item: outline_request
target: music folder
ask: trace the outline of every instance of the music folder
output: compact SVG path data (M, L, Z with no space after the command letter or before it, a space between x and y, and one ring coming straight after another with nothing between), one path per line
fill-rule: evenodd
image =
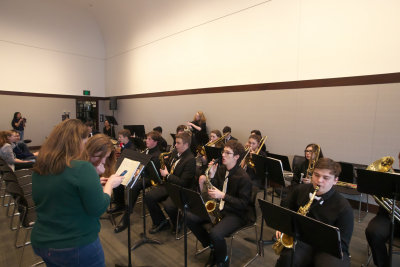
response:
M118 170L117 173L118 175L127 169L124 180L122 184L126 186L131 183L137 181L132 179L134 177L137 179L146 165L150 162L151 156L130 149L126 149L122 151L120 158L117 161L116 166Z
M339 228L326 224L314 219L297 213L289 209L281 207L261 199L259 199L259 203L263 217L267 225L272 228L291 236L296 237L296 239L308 244L317 249L340 259L343 257L340 238L340 232Z

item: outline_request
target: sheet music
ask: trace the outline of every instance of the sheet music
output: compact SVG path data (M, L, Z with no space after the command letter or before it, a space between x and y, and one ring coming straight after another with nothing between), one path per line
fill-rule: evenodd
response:
M121 164L116 173L118 175L119 175L125 171L127 171L121 184L125 186L129 183L134 176L140 164L140 162L138 161L131 160L125 157Z

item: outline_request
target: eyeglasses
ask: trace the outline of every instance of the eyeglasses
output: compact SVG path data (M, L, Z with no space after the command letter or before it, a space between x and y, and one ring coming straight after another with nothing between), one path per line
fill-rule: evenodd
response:
M228 155L235 154L233 152L227 151L222 151L221 154L224 155L222 154Z
M313 153L313 150L304 150L304 153Z

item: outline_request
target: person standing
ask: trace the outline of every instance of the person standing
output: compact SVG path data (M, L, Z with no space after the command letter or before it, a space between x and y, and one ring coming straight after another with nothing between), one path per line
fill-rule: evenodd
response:
M92 164L84 156L84 147L88 137L87 127L78 119L70 119L62 122L56 126L42 146L33 169L32 182L32 196L35 203L37 218L32 231L31 240L34 252L42 258L47 266L105 266L104 253L98 235L100 228L99 218L105 211L109 205L112 188L118 186L124 177L114 175L110 176L105 185L101 186L99 176Z
M26 122L26 118L23 118L20 112L15 112L12 120L11 123L13 129L18 131L20 134L20 140L23 141L24 139L24 130Z

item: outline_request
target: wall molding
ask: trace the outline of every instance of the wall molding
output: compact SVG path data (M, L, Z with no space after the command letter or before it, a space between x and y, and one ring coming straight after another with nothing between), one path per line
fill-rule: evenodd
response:
M322 87L352 86L361 85L385 84L392 83L400 83L400 72L392 73L357 76L307 80L292 81L271 83L253 84L216 87L177 90L171 91L148 93L116 96L117 99L125 99L144 98L188 95L219 93L236 92L264 91L269 90L277 90L300 89ZM100 97L76 95L44 94L46 93L33 93L9 91L0 91L0 95L12 95L38 97L63 98L90 100L108 100L113 96L107 97Z

